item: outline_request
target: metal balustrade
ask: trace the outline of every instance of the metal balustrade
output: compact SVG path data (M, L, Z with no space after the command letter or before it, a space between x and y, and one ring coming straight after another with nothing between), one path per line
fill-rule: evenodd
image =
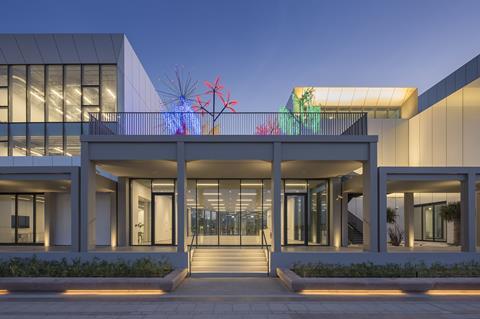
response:
M222 135L226 136L239 135L279 135L284 136L367 135L367 114L362 112L253 112L217 113L213 115L205 113L151 112L105 112L101 113L90 113L89 128L89 135L117 135L121 136L134 135Z

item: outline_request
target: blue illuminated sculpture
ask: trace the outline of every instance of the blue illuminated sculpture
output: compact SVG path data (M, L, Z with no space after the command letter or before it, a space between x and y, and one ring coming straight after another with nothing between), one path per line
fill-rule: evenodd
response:
M166 134L177 135L201 135L201 125L199 116L192 107L193 101L197 87L197 82L192 80L190 74L185 77L178 66L175 70L175 79L171 79L166 75L164 83L166 87L166 91L159 91L164 105L167 109L169 111L161 114L164 128Z

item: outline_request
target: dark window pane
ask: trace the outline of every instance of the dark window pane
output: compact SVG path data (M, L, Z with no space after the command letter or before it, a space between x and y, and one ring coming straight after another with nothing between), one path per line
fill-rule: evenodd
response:
M26 122L26 65L15 65L11 67L11 71L12 103L11 111L12 109L12 122Z
M45 130L45 124L43 123L30 123L29 126L29 130L30 146L29 144L30 151L30 155L33 156L43 156L45 153L45 142L44 138Z
M47 125L47 155L63 155L63 132L62 124L58 124L50 123L48 124Z
M84 65L83 68L83 72L82 85L99 85L99 65Z
M38 65L29 66L29 98L30 120L32 122L44 122L45 105L44 82L44 66Z
M80 122L81 110L81 95L82 97L80 80L81 74L81 70L79 65L69 65L65 67L65 103L66 121L73 122Z
M117 78L116 70L116 66L112 65L103 65L101 75L103 80L101 81L102 85L101 91L102 97L102 112L116 112L117 107L116 106L117 87L116 76Z
M48 65L47 68L47 110L48 114L47 118L47 122L63 122L63 73L62 66L56 65Z
M26 146L27 148L26 141L26 124L22 124L19 123L15 124L10 124L10 134L12 153L13 156L25 156L27 151Z

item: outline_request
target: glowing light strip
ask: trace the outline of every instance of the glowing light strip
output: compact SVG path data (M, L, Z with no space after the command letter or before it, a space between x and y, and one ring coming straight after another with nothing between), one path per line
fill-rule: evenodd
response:
M165 291L161 290L67 290L62 294L67 295L161 295L165 294Z
M424 293L427 295L439 296L446 295L444 296L461 295L480 296L480 290L429 290Z
M298 293L305 295L347 295L351 296L356 295L354 296L375 295L397 295L399 296L407 294L400 290L303 290Z
M4 295L9 294L9 291L7 290L0 290L0 295Z

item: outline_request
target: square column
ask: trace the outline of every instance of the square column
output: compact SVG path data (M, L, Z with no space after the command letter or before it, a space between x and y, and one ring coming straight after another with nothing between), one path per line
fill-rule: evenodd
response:
M89 159L88 143L82 142L81 165L81 202L80 209L81 207L80 216L80 251L85 252L95 248L96 242L95 234L96 230L96 166L94 162ZM73 219L72 224L73 226Z
M177 252L185 252L185 217L186 213L185 204L186 180L186 172L185 151L184 142L177 142L177 224L176 230L177 236Z
M476 174L472 173L465 174L465 179L461 183L461 221L460 219L461 227L461 248L463 252L476 252Z
M128 221L129 221L128 214L128 204L129 200L128 179L124 177L119 177L117 184L118 185L117 190L117 245L120 247L124 247L128 246L129 240L128 236L129 232L129 228Z
M344 247L348 247L349 242L348 233L348 196L349 194L344 192L343 194L342 192L341 207L341 246Z
M45 219L44 224L44 243L45 247L53 246L54 232L54 223L56 216L55 217L56 207L56 193L45 193L45 200L44 215Z
M410 248L414 247L414 193L409 192L404 194L404 219L405 241L405 247L410 247Z
M331 203L332 221L331 242L335 248L339 248L342 243L342 203L340 198L341 192L341 181L338 177L336 178L331 178L330 186L331 188L331 197L330 199Z
M386 202L386 196L383 196L384 190L378 195L377 188L377 147L376 143L369 143L369 160L364 162L363 163L363 251L376 252L379 250L379 237L382 242L380 250L386 250L386 215L384 208L379 215L378 196L381 196L380 200ZM386 203L385 203L379 207L386 206ZM386 188L386 182L383 187Z
M80 231L78 225L82 224L81 223L80 212L80 168L75 168L71 174L70 198L71 210L71 251L76 252L80 251L80 245L81 236ZM95 235L95 228L93 228L93 232Z
M282 205L281 198L282 185L281 174L281 143L276 142L278 143L274 143L273 154L272 169L271 173L272 179L271 185L272 189L272 205L273 231L272 250L275 252L281 252L281 206Z

